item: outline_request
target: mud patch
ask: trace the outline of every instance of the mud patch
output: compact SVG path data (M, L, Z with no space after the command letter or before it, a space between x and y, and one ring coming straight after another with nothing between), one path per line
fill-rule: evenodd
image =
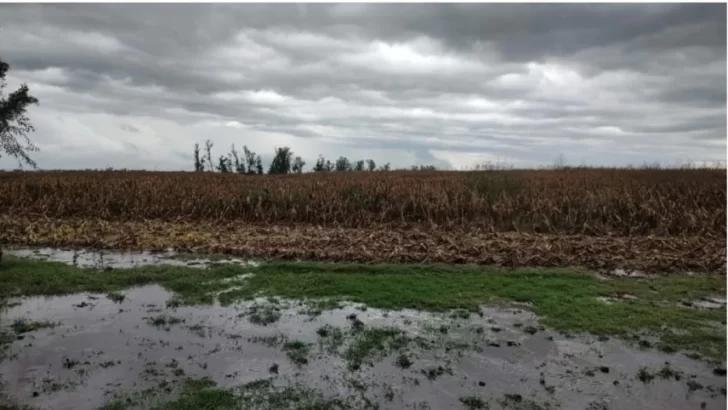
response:
M206 378L222 390L246 386L269 386L260 397L278 397L280 392L305 391L321 403L337 399L354 409L376 404L382 408L479 408L483 403L491 407L583 409L604 402L613 408L675 409L692 408L725 408L725 377L705 363L681 356L635 349L616 339L566 336L541 328L535 315L525 309L485 308L432 313L410 310L387 311L338 302L316 316L301 314L308 305L299 301L259 299L230 305L165 306L174 296L158 285L126 289L120 302L101 294L80 294L58 297L25 297L7 309L2 321L9 324L21 319L32 323L52 323L57 326L26 329L23 340L11 340L7 359L0 364L0 375L9 394L20 403L52 409L92 409L115 400L174 400L175 386L183 386L185 380ZM277 320L256 323L255 313L266 319L272 311ZM91 302L79 309L79 300Z

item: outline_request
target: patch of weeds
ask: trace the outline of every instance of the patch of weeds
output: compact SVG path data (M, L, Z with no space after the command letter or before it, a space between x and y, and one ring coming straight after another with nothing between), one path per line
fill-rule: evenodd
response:
M196 325L189 326L188 329L199 337L204 338L206 337L206 329L203 325L199 324L194 324Z
M51 378L47 377L42 380L41 386L41 390L45 393L53 393L69 388L73 387L73 385L69 383L65 384L57 382Z
M344 358L347 362L349 370L358 370L363 363L370 361L376 357L404 348L408 344L409 340L402 330L392 327L382 327L380 328L373 328L363 329L357 332L354 339L347 348L344 353Z
M122 303L125 299L125 295L119 292L108 292L106 296L115 303Z
M662 379L666 379L665 380L673 378L677 381L681 380L682 376L682 372L673 369L666 363L661 370L660 370L655 374L658 376Z
M702 359L702 355L698 353L694 352L688 352L690 353L685 353L685 356L693 360L698 360Z
M282 334L277 335L263 336L257 336L248 338L248 342L259 343L271 348L277 348L288 340L286 336Z
M517 410L547 410L552 407L548 403L544 404L539 403L531 400L525 399L519 394L505 394L499 402L503 408Z
M233 391L217 387L214 383L208 379L189 379L185 381L181 396L175 400L157 406L156 410L182 410L211 409L230 409L239 407L239 400L236 396Z
M300 366L304 365L308 363L308 357L310 350L310 345L298 340L288 341L289 342L284 343L283 348L290 360L297 365Z
M307 300L304 307L300 312L306 315L312 317L318 316L325 311L329 310L340 309L344 307L343 301L339 298L326 298L322 299L312 300Z
M384 396L387 401L391 402L394 400L395 394L395 390L388 384L384 386Z
M652 381L655 377L654 374L650 373L647 369L646 367L641 367L637 373L637 379L644 383L648 383Z
M208 379L187 379L184 384L182 392L171 400L155 406L153 410L174 410L229 409L271 410L286 409L314 409L327 410L360 408L349 399L335 397L327 398L319 391L296 384L280 388L273 386L270 379L260 379L236 389L225 389L216 385Z
M465 309L457 309L452 312L451 311L450 317L454 319L469 319L470 317L470 311L469 311Z
M352 323L351 328L352 326L352 331L356 333L364 329L364 324L361 320L357 318L352 321Z
M178 298L174 297L166 301L166 307L168 308L175 309L183 305L183 301Z
M413 363L409 357L405 354L403 353L399 355L395 361L395 365L400 368L404 369L408 369Z
M111 367L116 366L118 363L112 360L108 360L110 361L106 361L99 364L99 366L105 369Z
M158 316L147 318L147 323L153 326L158 327L170 326L176 324L182 323L184 321L181 319L173 316L165 315L158 315Z
M598 401L594 401L589 403L589 405L586 410L609 410L609 408L606 402L602 400Z
M698 390L702 390L704 387L703 385L691 379L687 381L687 385L690 392L693 392Z
M317 333L320 338L319 343L324 348L331 354L338 352L338 349L343 345L344 341L344 333L339 327L335 327L327 324L317 329Z
M444 368L443 366L439 366L435 367L430 367L426 369L420 370L428 379L432 381L436 379L446 373L452 376L452 369L448 368Z
M126 410L130 407L129 403L125 402L126 401L117 400L106 404L99 408L97 409L100 410Z
M276 322L280 319L281 315L279 308L277 306L270 304L255 304L248 309L249 321L256 325L266 326Z
M63 368L67 369L71 369L77 365L80 364L80 361L73 359L69 359L68 357L64 357L62 363Z
M176 359L172 359L170 362L165 365L165 367L172 368L178 368L179 364L179 363Z
M485 409L489 409L488 403L480 397L473 395L468 396L464 396L459 398L459 400L463 405L466 409L471 410Z
M53 322L47 321L35 321L24 318L20 318L15 320L14 320L10 327L16 334L21 334L38 330L44 328L53 328L59 324Z

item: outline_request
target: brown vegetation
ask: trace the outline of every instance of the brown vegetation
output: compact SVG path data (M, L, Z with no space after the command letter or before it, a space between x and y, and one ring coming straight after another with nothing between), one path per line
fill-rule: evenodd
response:
M724 238L726 219L726 170L668 170L568 169L564 170L462 172L360 172L273 176L255 176L207 173L112 172L44 172L0 174L0 215L56 218L96 218L111 221L140 221L144 220L237 222L262 226L289 224L302 224L329 227L365 228L374 226L435 228L448 230L466 228L471 231L630 236L702 236Z
M725 272L726 197L725 170L569 170L457 172L356 172L277 176L256 176L203 173L103 172L0 173L0 244L11 244L160 250L170 248L186 251L231 253L258 258L358 261L474 263L507 266L581 266L599 270L630 269L654 272Z

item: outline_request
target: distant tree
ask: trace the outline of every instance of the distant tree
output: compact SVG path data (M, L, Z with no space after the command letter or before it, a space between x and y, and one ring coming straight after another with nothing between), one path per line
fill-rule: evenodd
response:
M234 171L240 174L244 174L245 172L245 163L240 161L240 159L238 153L235 148L235 144L232 144L231 149L231 154L232 158L231 167L235 166L234 167ZM233 171L233 169L230 170Z
M563 169L567 167L568 163L563 153L559 153L559 154L554 161L554 168L559 169Z
M338 172L347 171L351 171L352 167L351 163L348 158L342 156L337 159L335 166L335 170Z
M328 172L332 172L334 169L334 165L330 160L326 160L325 167L325 171Z
M391 170L391 166L390 163L386 163L386 164L378 169L381 171L389 171Z
M247 168L248 174L255 174L257 166L256 156L255 152L249 150L245 144L242 150L244 150L245 162L247 164ZM259 174L261 173L263 172L259 172ZM262 163L261 168L262 170Z
M211 150L213 146L213 142L209 139L207 139L205 143L206 154L208 166L209 171L212 172L214 169L214 164L212 160Z
M6 96L4 91L7 86L6 77L10 65L0 59L0 152L16 158L21 169L24 163L35 169L38 165L30 157L27 152L36 152L40 150L28 139L27 134L33 132L34 128L26 114L27 108L32 105L38 104L38 99L30 95L28 86L24 83L16 90Z
M255 159L255 166L258 175L262 175L263 173L262 159L261 159L260 155L257 155Z
M200 148L198 143L195 143L194 150L194 162L195 170L196 172L200 172L204 171L204 160L201 160L200 155Z
M374 160L370 159L366 160L367 164L368 171L375 171L376 167L376 164Z
M292 171L295 173L301 174L306 163L305 162L300 156L296 156L293 162L292 169Z
M325 172L327 171L326 164L324 157L320 156L319 156L313 168L314 173L315 172Z
M228 158L224 156L220 156L219 159L217 169L219 172L226 173L230 172L230 167L229 160Z
M365 161L363 160L358 160L355 165L354 170L357 171L363 171L364 169L364 165Z
M271 162L268 173L271 174L286 174L290 173L292 165L292 153L289 147L276 147L273 160Z

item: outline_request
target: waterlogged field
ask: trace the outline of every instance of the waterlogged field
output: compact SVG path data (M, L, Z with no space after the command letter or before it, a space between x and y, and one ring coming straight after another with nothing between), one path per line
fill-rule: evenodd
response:
M722 409L726 407L725 277L716 275L661 275L632 277L561 268L492 268L472 265L350 264L299 262L260 262L200 255L7 249L0 273L2 354L0 402L8 408L91 409L299 409L487 409Z
M562 170L462 172L357 172L277 176L245 176L219 173L83 172L0 173L0 240L5 252L0 271L0 409L557 409L723 409L726 405L726 199L725 170L566 169Z

